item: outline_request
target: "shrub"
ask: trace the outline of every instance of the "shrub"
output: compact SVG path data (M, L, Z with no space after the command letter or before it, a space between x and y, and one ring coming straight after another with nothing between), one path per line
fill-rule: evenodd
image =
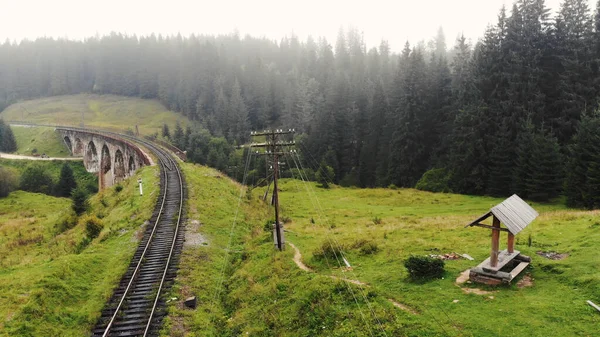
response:
M377 243L373 241L365 239L360 239L356 241L355 241L352 246L353 249L359 249L359 252L363 255L368 255L376 253L380 250Z
M293 177L297 179L303 179L309 181L315 181L316 179L315 171L309 168L300 169L296 168L291 168L290 171Z
M415 188L420 190L432 192L442 192L446 193L451 191L448 184L449 182L449 175L443 167L439 169L431 169L424 173L420 180L416 184Z
M123 186L119 184L115 186L115 190L117 194L118 193L122 191L123 190Z
M437 278L442 276L444 273L444 261L439 259L435 259L430 257L424 256L410 256L406 261L405 259L404 265L412 278L419 279Z
M72 213L70 212L60 217L54 227L56 234L60 234L74 227L77 223L77 217Z
M20 178L20 189L25 191L38 193L42 193L50 195L53 190L53 180L51 176L44 167L38 164L31 164L24 170Z
M343 248L340 244L339 248L335 243L328 240L322 243L321 247L317 248L313 253L313 256L317 259L330 259L334 260L341 257L340 252Z
M0 167L0 198L6 197L13 191L17 188L18 184L18 178L17 171L11 168L5 167Z
M370 241L368 242L360 248L360 253L363 255L369 255L377 253L379 250L379 248L376 242Z
M329 183L327 182L335 176L334 169L331 167L326 165L325 161L322 161L316 173L316 180L320 183L323 188L329 188Z
M99 219L95 216L86 216L83 221L85 224L85 229L87 237L91 239L98 237L104 226L102 224L100 219Z

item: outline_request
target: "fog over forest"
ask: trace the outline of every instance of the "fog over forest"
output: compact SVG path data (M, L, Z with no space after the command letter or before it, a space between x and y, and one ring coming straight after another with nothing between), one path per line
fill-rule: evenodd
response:
M552 15L542 0L519 0L511 7L499 9L497 22L485 29L482 40L472 44L463 35L450 46L442 30L428 42L407 44L396 54L385 40L377 48L367 48L362 32L353 28L341 30L335 41L291 36L278 41L236 34L220 35L134 36L115 33L79 41L47 38L0 45L0 109L23 99L88 92L158 99L166 106L198 122L199 127L175 131L172 142L188 151L190 160L226 169L237 161L235 152L206 149L208 141L222 136L230 147L248 142L250 131L273 127L295 128L306 165L316 170L318 166L331 167L335 183L365 187L393 185L471 194L508 195L514 192L535 200L548 200L564 193L570 206L600 207L600 165L600 120L596 111L600 89L600 15L583 0L563 0L557 15ZM256 175L264 175L264 164L257 163Z

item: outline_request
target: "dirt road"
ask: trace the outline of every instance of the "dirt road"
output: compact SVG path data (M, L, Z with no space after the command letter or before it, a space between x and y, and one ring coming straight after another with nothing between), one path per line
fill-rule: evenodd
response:
M8 159L23 160L47 160L45 161L54 160L61 160L76 161L80 161L84 159L80 157L63 157L59 158L55 157L46 157L46 158L30 156L19 155L4 153L0 152L0 158Z

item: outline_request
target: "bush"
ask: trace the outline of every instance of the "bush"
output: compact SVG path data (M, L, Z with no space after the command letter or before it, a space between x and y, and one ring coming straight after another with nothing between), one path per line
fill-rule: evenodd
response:
M75 214L71 213L68 213L60 217L54 227L56 234L60 234L72 228L77 224L77 220L78 220Z
M338 247L334 242L328 241L323 242L320 248L316 249L313 253L313 256L317 259L329 259L334 260L337 258L341 258L340 252L343 248L342 246Z
M38 193L42 193L50 195L53 190L53 181L52 176L48 173L44 167L36 163L28 166L23 172L21 176L19 185L21 189L25 191Z
M424 256L410 256L406 261L405 259L404 265L412 278L419 279L440 278L444 273L444 261L439 259L435 259L430 257Z
M415 188L420 190L432 192L441 192L446 193L451 192L448 184L449 182L449 175L443 167L439 169L431 169L424 173L420 180L416 184Z
M13 191L17 188L18 184L18 176L17 171L11 168L5 167L0 167L0 198L6 197Z
M86 216L88 217L84 218L85 228L86 234L88 238L93 239L97 237L100 233L104 227L100 219L99 219L95 216Z
M118 193L122 191L123 190L123 186L119 184L115 186L115 190L117 194Z
M87 191L82 188L78 187L73 190L71 195L72 203L72 208L77 215L81 215L88 210L90 206L89 204Z
M316 173L316 180L320 183L323 188L329 188L329 184L328 181L334 177L334 169L331 167L326 165L325 161L322 161Z
M313 170L309 168L302 169L292 168L290 171L293 177L297 179L303 179L309 181L316 181L316 176L314 170Z
M359 249L359 252L363 255L370 255L378 252L379 248L377 243L373 241L364 239L358 239L352 246L352 248L357 249Z

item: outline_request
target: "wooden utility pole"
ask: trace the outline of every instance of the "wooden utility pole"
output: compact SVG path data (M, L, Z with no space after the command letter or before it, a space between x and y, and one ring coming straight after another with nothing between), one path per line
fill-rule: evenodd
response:
M284 135L293 134L295 129L282 130L284 129L278 129L274 130L267 130L260 132L251 132L251 137L265 136L265 143L253 143L249 146L253 148L265 148L263 155L271 156L273 164L273 182L274 186L273 197L273 202L275 210L274 238L276 246L280 251L284 249L284 243L283 227L279 220L279 209L278 186L279 164L279 156L290 152L289 151L281 148L295 145L295 141L290 141L280 140L279 137Z

